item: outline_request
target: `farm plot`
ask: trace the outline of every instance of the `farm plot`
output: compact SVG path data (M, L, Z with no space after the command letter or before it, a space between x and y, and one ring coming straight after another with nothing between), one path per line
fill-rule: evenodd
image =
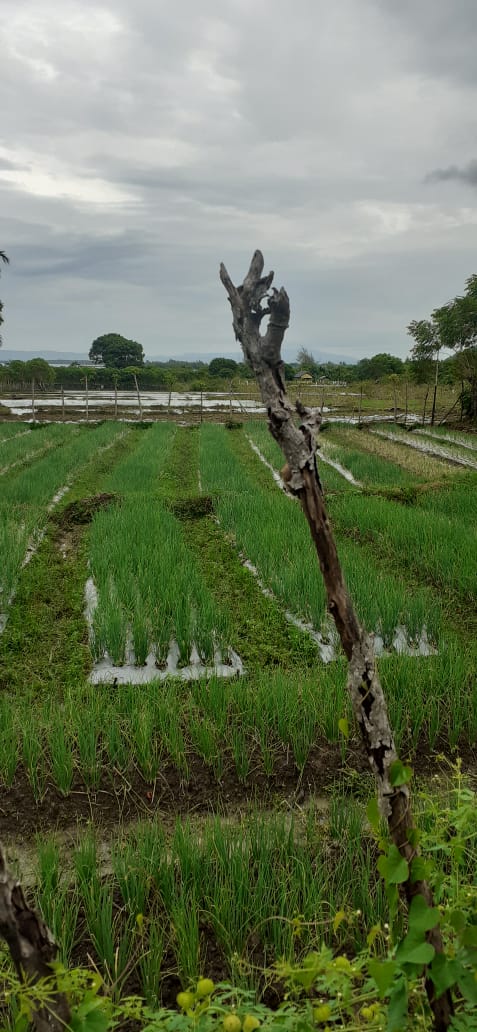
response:
M6 423L2 422L0 426L0 446L7 442L13 437L26 436L29 434L31 428L31 424L25 424L16 422L10 423Z
M415 434L431 440L436 440L447 445L455 445L462 449L466 449L472 451L477 452L477 434L467 432L461 432L444 427L434 426L436 427L419 427L414 430Z
M227 532L233 534L238 548L259 572L262 581L293 614L309 623L325 638L331 634L325 621L326 603L323 584L317 576L312 546L299 507L291 504L287 498L258 484L253 474L253 464L260 465L251 451L250 474L235 455L226 431L219 427L204 427L202 431L201 472L204 488L214 494L218 516ZM417 588L411 595L404 581L388 573L365 551L346 537L342 538L340 553L349 586L363 620L381 640L384 648L415 648L427 651L427 635L433 644L438 644L441 630L441 609L425 590ZM354 491L345 492L344 498L355 498Z
M16 495L46 518L49 499L71 478L71 495L57 503L57 514L30 565L21 571L21 584L0 649L2 692L0 698L2 811L0 828L13 858L23 855L32 828L43 831L25 865L30 886L61 946L64 963L91 958L115 999L136 991L151 1004L170 1003L200 975L231 979L279 1003L284 985L262 978L263 965L298 959L326 944L342 954L364 943L371 928L387 921L386 901L375 873L376 847L368 833L362 797L372 795L354 736L344 742L337 721L350 718L343 659L320 665L306 635L285 624L286 608L320 627L327 604L299 505L278 489L271 472L241 432L213 426L193 430L164 424L130 431L118 447L119 427L84 430L55 451L58 457L91 441L94 455L77 462L73 479L64 464L52 472L46 455L11 479L49 470L48 492L23 484ZM408 479L407 467L377 454L357 489L331 467L322 470L346 574L366 624L380 634L389 653L378 660L398 746L423 775L430 772L429 753L464 747L469 766L477 733L476 650L471 637L471 578L465 571L465 550L455 546L449 566L443 566L444 524L452 542L466 528L475 478L470 472ZM119 665L109 672L107 689L90 683L92 659L83 612L85 581L93 578L98 596L91 645L100 659L105 649ZM187 668L195 644L204 668L196 680L150 680L146 661L167 667L172 637L179 645L176 669ZM28 656L39 603L50 634L42 662L55 664L53 675L33 679L34 659ZM231 647L247 654L244 676L224 679L213 674L217 650ZM393 646L399 622L407 628L407 645L418 649L424 624L439 653L417 659ZM280 466L280 453L261 427L246 428L272 469ZM250 557L275 598L264 597L242 561ZM372 492L406 489L407 505ZM95 514L90 523L72 524L75 508ZM98 442L108 429L115 446L104 456ZM466 876L475 866L475 851L460 869ZM376 955L386 956L385 937L376 939ZM146 683L135 685L133 671L147 671ZM333 931L334 914L343 911L346 919ZM449 498L454 498L452 517L445 516ZM399 456L411 450L392 444Z
M3 617L0 626L4 626L8 605L14 591L22 565L29 561L41 538L48 514L67 491L79 469L97 450L108 446L120 432L117 426L105 426L81 432L72 427L51 427L31 436L41 444L33 455L22 437L20 442L11 441L22 446L24 460L3 476L0 503L0 612Z
M63 445L72 435L72 428L59 425L54 425L43 428L41 432L29 432L10 436L2 445L0 449L0 474L2 478L7 474L32 463L52 449Z
M388 484L393 484L392 473L394 468L396 475L395 484L402 483L403 472L408 475L412 484L432 480L441 480L453 477L462 473L458 466L449 465L445 460L411 448L406 448L402 443L410 437L408 431L403 438L388 435L394 435L394 429L389 431L389 425L384 432L384 436L379 436L370 428L355 429L347 426L330 424L324 429L322 439L325 449L328 439L339 446L363 456L362 463L366 457L371 457L373 465L368 467L369 485L376 484L376 476L382 479Z
M437 457L450 464L470 469L477 470L477 457L467 450L452 442L445 447L433 439L415 436L410 432L396 427L392 430L375 427L371 433L401 444L427 455Z
M164 472L173 438L171 426L155 426L145 437L136 453L115 470L108 483L109 487L121 486L122 504L94 516L90 535L90 558L93 583L89 585L94 604L92 648L98 665L94 673L96 680L111 679L111 662L114 667L114 676L124 681L143 680L159 677L158 669L169 675L179 668L184 676L204 674L208 666L223 666L230 660L223 673L235 673L240 668L237 656L229 655L230 625L226 613L215 604L187 547L180 523L162 502L157 487L158 477ZM147 669L138 677L133 667Z

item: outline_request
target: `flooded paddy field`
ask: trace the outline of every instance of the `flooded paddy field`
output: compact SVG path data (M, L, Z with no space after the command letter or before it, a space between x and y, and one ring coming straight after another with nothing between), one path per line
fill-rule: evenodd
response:
M345 687L346 668L329 622L320 574L300 505L276 487L283 459L258 413L240 407L242 427L226 428L230 398L201 400L223 404L222 421L183 427L182 416L151 423L144 393L144 422L66 423L33 427L18 417L29 409L11 401L17 421L0 423L0 722L2 730L0 835L61 943L65 963L91 958L109 985L166 1003L203 972L265 991L256 970L280 957L293 958L333 940L332 917L340 909L356 916L339 931L341 948L359 946L386 911L364 808L373 790L352 725ZM361 620L375 636L381 674L399 751L425 786L436 774L444 782L458 754L471 781L477 773L477 539L474 513L477 483L472 436L434 428L428 434L330 422L320 437L317 461L346 577ZM97 920L101 911L108 916L109 937ZM125 409L138 404L136 394L120 401ZM341 721L350 721L348 741L340 732Z

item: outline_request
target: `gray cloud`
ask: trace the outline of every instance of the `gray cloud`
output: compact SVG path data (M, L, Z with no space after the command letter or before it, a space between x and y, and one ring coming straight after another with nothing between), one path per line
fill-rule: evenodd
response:
M474 172L477 9L472 2L389 0L304 0L292 10L289 0L221 0L184 0L175 7L164 0L43 0L4 0L0 145L0 202L4 215L0 245L13 259L2 277L5 347L87 350L93 338L113 327L143 343L149 355L235 351L227 304L216 271L224 259L234 277L241 278L257 245L293 299L288 354L301 346L358 357L378 349L407 354L406 324L457 291L474 268L477 208L463 188ZM428 168L434 168L432 191L425 181Z
M440 169L436 169L427 176L428 181L434 182L455 180L463 182L471 186L477 187L477 160L472 160L465 167L461 168L455 165L451 165L446 168Z

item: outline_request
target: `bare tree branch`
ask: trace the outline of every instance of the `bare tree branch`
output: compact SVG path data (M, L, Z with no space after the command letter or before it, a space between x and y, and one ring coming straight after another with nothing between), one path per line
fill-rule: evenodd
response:
M373 637L360 625L345 583L326 509L316 462L316 438L321 422L320 414L297 402L296 412L300 419L299 426L295 422L295 414L286 391L280 347L289 323L290 308L288 296L283 287L268 295L269 321L265 335L260 335L260 318L256 318L262 300L271 286L273 273L263 277L264 260L261 252L256 250L242 286L234 285L224 265L220 265L220 278L227 292L232 310L234 332L255 374L268 416L269 430L280 446L287 461L284 476L289 491L299 499L310 528L326 589L329 610L335 622L349 666L347 687L368 760L376 779L381 813L387 820L391 839L410 866L417 852L410 802L408 785L392 785L391 768L397 756L383 691L376 667ZM450 992L436 999L432 981L427 977L426 986L437 1032L444 1032L449 1026L453 1009ZM411 881L410 872L404 888L408 902L417 894L421 895L432 906L432 893L426 881ZM434 927L427 937L438 953L444 951L439 927Z

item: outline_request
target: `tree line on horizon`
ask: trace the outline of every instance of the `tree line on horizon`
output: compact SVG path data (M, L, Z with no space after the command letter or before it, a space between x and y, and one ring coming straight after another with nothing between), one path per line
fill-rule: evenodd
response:
M319 361L305 348L300 349L295 363L284 363L285 380L292 381L306 372L317 383L357 383L386 381L390 377L408 379L415 383L434 385L434 394L438 383L460 383L465 410L472 419L477 419L477 273L466 280L464 293L433 310L429 318L410 321L407 330L414 341L409 359L403 360L384 351L355 363ZM76 361L65 367L55 367L41 357L26 361L14 360L0 364L0 382L15 389L33 382L45 386L53 384L66 388L80 388L87 381L94 387L129 387L134 376L141 387L148 389L170 389L174 387L198 390L221 386L234 387L251 378L251 372L246 363L218 355L210 363L178 361L146 361L143 345L114 331L95 338L89 350L89 359L95 365L85 367ZM9 259L4 251L0 251L0 262L8 263ZM0 326L3 322L3 305L0 300ZM450 356L441 359L442 351L451 352Z
M85 386L86 378L91 389L114 388L131 389L135 376L140 387L147 389L186 389L195 390L218 389L237 389L252 381L251 372L246 364L227 357L216 357L209 363L201 361L190 362L174 360L154 361L124 365L107 364L84 365L76 361L66 366L54 366L41 357L27 361L11 360L0 365L0 384L15 390L28 385L33 381L40 386L48 387L54 384L65 389L79 389ZM286 382L298 381L303 374L309 374L314 384L353 384L395 382L396 378L416 383L430 383L434 375L434 363L401 359L386 353L381 353L369 358L365 358L354 364L298 360L294 363L285 363L284 371ZM451 357L439 363L438 382L443 385L461 381Z

